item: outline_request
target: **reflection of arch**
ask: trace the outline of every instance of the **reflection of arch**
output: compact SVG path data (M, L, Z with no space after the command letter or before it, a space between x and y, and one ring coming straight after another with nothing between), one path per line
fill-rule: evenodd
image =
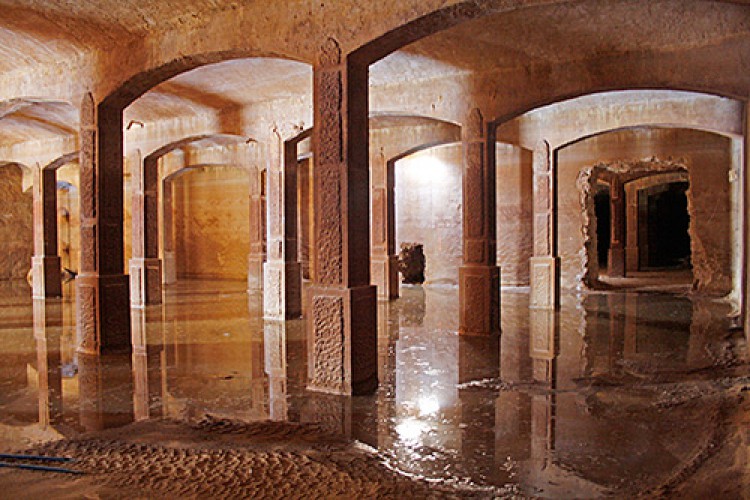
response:
M58 297L62 295L61 269L61 260L59 255L58 242L57 197L57 172L62 166L79 162L79 152L76 151L59 157L34 173L34 255L32 265L33 273L33 296L37 298Z
M164 178L161 186L158 181L160 160L171 153L194 144L207 143L211 145L224 146L238 144L245 144L245 138L226 134L206 134L184 138L159 148L145 157L140 168L136 168L133 175L132 230L132 258L130 262L131 296L131 304L138 307L161 303L161 282L171 283L174 276L172 271L174 255L168 237L164 241L164 252L166 263L162 263L159 257L159 193L161 188L165 199L164 207L171 206L171 199L167 205L168 191L164 190L165 181L176 173L195 166L182 164L172 168L170 172L161 172ZM163 210L165 227L171 218L169 211ZM222 166L232 162L222 162Z

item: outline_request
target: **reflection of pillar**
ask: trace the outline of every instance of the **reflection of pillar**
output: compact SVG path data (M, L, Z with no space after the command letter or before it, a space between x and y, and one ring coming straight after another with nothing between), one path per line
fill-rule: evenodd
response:
M124 274L123 215L123 201L122 114L120 109L97 108L90 93L83 100L80 118L80 214L81 218L80 237L80 255L81 271L76 280L78 352L95 354L104 351L130 349L130 307L128 277Z
M142 165L138 165L133 170L131 179L132 199L132 257L130 261L130 272L131 306L138 307L161 303L162 263L158 256L158 164L158 158L151 156L147 156Z
M173 221L174 215L174 206L173 202L174 196L174 184L170 181L164 181L162 184L162 192L163 196L162 207L162 236L163 258L163 282L165 285L174 284L177 280L177 268L175 251L174 246L174 225Z
M276 421L285 421L288 417L287 384L287 360L286 345L287 341L286 328L287 322L279 321L264 321L264 340L263 338L265 372L268 377L269 405L269 419Z
M531 395L518 391L501 390L496 401L495 422L495 467L504 467L509 457L518 462L527 460L531 454Z
M555 381L555 368L559 342L559 326L557 314L550 310L537 310L531 309L529 313L530 343L530 353L532 361L532 374L534 381L554 385Z
M559 304L559 259L556 255L556 196L555 177L549 144L545 141L541 141L535 148L533 154L533 226L534 254L530 261L530 307L534 308L551 309L557 308Z
M132 361L130 355L98 356L79 352L78 358L79 374L78 372L80 422L86 431L91 431L123 426L133 421L133 400L130 396L133 390L132 369Z
M740 275L743 284L740 291L741 294L740 307L744 314L744 332L750 346L750 124L746 123L750 120L750 113L745 112L744 143L744 162L740 177L742 183L742 200L740 209L742 229L742 244L740 248L741 260L741 270Z
M257 167L250 168L249 185L249 206L250 228L250 240L248 260L248 291L253 292L261 292L263 289L263 265L265 258L264 244L266 227L265 224L266 217L264 199L265 187L263 183L265 177L262 173L261 169Z
M480 110L474 107L468 115L462 131L464 150L463 196L463 263L459 270L459 333L466 335L486 335L500 333L500 270L496 263L496 226L495 145L494 138L488 142L485 124Z
M621 181L615 174L610 181L610 204L611 230L610 247L608 257L608 273L610 277L624 277L626 269L625 262L625 236L626 232L625 211L625 191Z
M33 304L33 317L34 337L36 342L38 387L39 421L42 426L55 425L62 422L63 404L60 341L63 317L62 303L58 300L34 299Z
M551 459L550 451L555 450L556 404L556 395L554 394L535 394L531 396L531 441L530 445L531 455L535 463L539 464L540 469L538 472L544 472Z
M305 279L311 279L311 238L313 229L312 222L312 202L311 173L313 157L308 157L298 163L298 201L299 211L298 215L299 223L299 255L302 268L302 277Z
M62 296L61 267L61 261L58 252L56 169L34 168L33 191L34 252L32 261L33 277L33 298L58 297Z
M313 139L316 160L314 164L315 250L314 286L310 290L308 388L331 393L348 394L372 393L377 387L377 350L376 287L370 285L369 254L370 250L369 231L368 92L367 66L348 61L342 61L340 48L335 40L329 38L321 49L314 73L314 97L315 125Z
M634 358L638 353L637 339L638 327L638 295L634 294L626 294L625 299L623 318L623 359Z
M301 267L297 259L297 141L283 141L278 132L274 130L268 145L267 194L268 217L267 236L267 261L264 266L264 318L278 320L298 318L302 315L301 294Z
M162 382L162 366L164 357L162 309L147 312L142 309L132 309L133 344L133 404L135 421L164 415L162 405L165 398Z
M394 195L394 163L385 160L381 153L371 158L372 180L372 238L371 263L372 283L377 286L379 298L388 300L398 298L399 294L398 271L398 258L395 247L395 218Z
M626 273L631 272L638 271L640 266L639 259L638 236L639 228L639 198L637 190L630 189L626 189L626 245L625 252L626 256L625 269Z

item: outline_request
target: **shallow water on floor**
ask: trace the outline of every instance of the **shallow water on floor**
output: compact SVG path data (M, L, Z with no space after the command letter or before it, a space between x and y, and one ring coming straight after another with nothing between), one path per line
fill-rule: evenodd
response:
M358 440L378 451L390 468L428 480L461 484L466 490L491 493L496 486L515 485L525 494L546 497L627 495L664 486L683 476L716 440L717 428L726 426L726 390L748 382L742 335L728 331L728 306L720 302L666 294L613 292L565 296L560 313L528 309L528 292L523 289L503 289L501 338L467 338L457 336L458 301L456 288L403 287L400 300L379 304L378 348L380 388L374 396L340 397L306 391L307 355L304 321L263 322L261 296L248 296L239 282L186 282L168 290L165 305L133 311L133 355L92 357L75 353L74 305L69 301L32 301L24 284L0 287L0 449L17 449L38 442L157 417L196 419L206 414L249 421L272 419L316 424L325 430Z

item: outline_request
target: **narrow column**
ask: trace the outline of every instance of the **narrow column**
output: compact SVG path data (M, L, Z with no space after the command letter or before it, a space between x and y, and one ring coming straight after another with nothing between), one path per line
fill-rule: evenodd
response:
M282 320L298 318L302 315L301 294L301 266L297 259L297 187L296 166L297 160L296 141L283 141L278 131L274 129L268 146L267 191L268 216L267 237L267 261L264 265L264 318L271 320Z
M553 168L550 148L548 143L542 139L536 146L533 153L533 222L534 254L530 261L530 308L553 309L559 307L559 260L557 256L556 233L556 197L555 176Z
M162 181L162 229L161 233L163 253L163 273L162 280L163 284L168 285L176 283L177 279L177 270L176 257L174 247L174 226L173 222L174 208L173 200L174 196L173 183L169 181Z
M625 214L626 210L625 201L625 193L623 184L620 178L614 175L610 181L610 208L611 230L610 247L608 257L608 273L610 277L624 277L626 273L625 254L625 239L626 229Z
M743 248L741 248L741 273L742 285L740 301L740 310L744 312L744 329L746 338L750 343L750 224L750 114L748 111L748 105L746 102L744 113L744 133L743 166L740 177L742 184L742 203L740 212L741 214L742 235Z
M248 259L248 292L261 292L263 289L263 265L265 258L264 246L265 222L266 217L263 196L265 189L263 185L263 176L259 167L255 166L250 168L249 205L250 229L250 245Z
M371 394L377 387L377 310L376 287L370 285L369 241L368 86L367 66L360 66L348 60L343 61L338 43L330 38L321 49L314 73L314 99L315 125L313 139L315 158L313 170L315 209L314 285L310 291L308 389L340 394Z
M459 333L465 335L488 335L500 332L500 270L496 263L496 219L495 148L494 137L487 138L487 132L480 109L474 108L469 113L462 130L464 151L463 194L463 264L459 270Z
M32 273L33 279L32 290L34 298L62 297L61 266L61 260L58 254L57 209L56 186L56 170L38 167L34 169L33 190L34 253L32 260Z
M302 277L308 280L312 279L312 274L311 270L312 264L311 254L312 240L311 236L313 225L311 221L312 214L311 205L311 199L312 195L311 184L312 179L311 174L313 157L309 157L298 163L298 172L299 242L299 255L302 268Z
M639 230L638 221L639 214L638 197L638 191L633 189L628 189L626 192L626 232L625 237L626 241L625 256L626 254L625 265L626 273L631 272L638 271L640 264L640 259L638 241L638 234Z
M556 360L559 349L559 320L556 312L551 310L537 310L531 309L529 313L530 355L532 363L532 377L535 382L553 384L555 380L555 374Z
M123 198L122 115L121 110L97 109L90 93L83 100L81 112L80 150L80 212L81 216L80 249L81 272L76 280L77 334L78 352L94 354L112 350L129 350L131 346L130 331L129 287L128 278L124 273L123 240Z
M264 355L264 369L268 379L269 405L269 419L275 421L285 421L288 417L287 382L287 341L286 328L289 323L276 321L272 321L264 323L264 337L263 341Z
M395 234L394 165L386 160L381 152L371 158L372 200L372 235L371 264L372 282L377 288L378 299L390 300L399 297L398 268L398 258L395 247Z
M144 161L140 168L135 168L132 174L132 257L130 261L131 306L136 307L142 307L149 305L160 304L162 300L162 263L158 256L158 169L157 158L149 156Z

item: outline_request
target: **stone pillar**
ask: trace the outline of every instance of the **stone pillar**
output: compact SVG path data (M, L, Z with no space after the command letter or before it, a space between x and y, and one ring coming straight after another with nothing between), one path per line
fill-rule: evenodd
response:
M468 113L462 132L464 151L463 194L463 264L459 270L459 333L463 335L492 335L500 332L500 270L496 263L496 212L495 147L494 132L487 138L487 130L480 109L474 108Z
M266 218L265 205L263 198L263 194L266 190L262 183L264 178L259 167L255 166L250 169L249 215L250 219L250 245L248 259L248 292L262 292L263 288L263 264L265 260L265 251L264 246L266 226L265 222Z
M551 152L549 144L543 140L538 143L533 152L533 228L534 254L530 261L530 308L555 309L559 306L560 261L557 255L556 216L556 176L553 168Z
M330 39L323 44L314 71L314 99L315 125L313 139L315 161L313 166L315 210L314 284L310 291L308 389L338 394L365 394L374 392L377 387L377 311L376 288L370 284L369 242L368 67L343 59L337 41Z
M625 273L638 271L640 265L638 239L639 228L638 223L639 214L638 195L638 190L629 189L626 193L626 232L625 263Z
M131 306L137 307L162 303L162 263L158 256L158 240L159 236L158 225L158 157L147 156L141 165L133 169L132 180L132 255L130 262L130 272Z
M312 261L311 257L313 224L311 220L312 216L312 205L311 173L313 158L309 157L298 163L298 206L299 242L299 258L302 268L302 278L308 280L312 279Z
M34 255L32 259L32 293L34 298L62 297L61 262L58 252L56 171L57 170L38 167L34 169L33 190Z
M39 420L40 424L44 427L61 423L63 416L63 404L60 341L62 330L63 314L61 301L55 300L33 299L33 326L36 345L37 361Z
M168 285L176 283L177 279L177 268L176 257L174 247L174 227L173 223L174 207L173 201L174 197L173 192L173 183L169 180L162 182L162 237L163 259L163 275L162 280L163 284Z
M81 217L80 250L81 271L76 280L77 334L77 348L80 353L97 354L104 351L129 350L131 346L129 285L128 278L124 273L123 222L123 202L122 111L97 107L90 93L83 100L80 116L80 213Z
M610 208L611 230L610 247L608 257L608 273L610 277L624 277L626 273L625 254L626 225L625 218L626 207L625 198L625 190L622 182L615 174L610 181Z
M744 329L748 345L750 345L750 226L750 113L748 110L748 105L746 102L744 113L744 133L743 166L741 170L740 182L742 182L741 211L742 238L741 259L741 278L743 284L740 291L740 309L744 314Z
M378 299L389 300L399 298L399 282L398 257L396 253L395 230L395 204L394 191L395 185L394 164L386 159L381 152L371 158L372 200L372 233L371 264L372 282L377 288Z
M297 141L283 141L278 131L274 130L267 149L268 155L267 182L267 208L268 214L267 237L267 260L264 266L264 318L271 320L281 320L298 318L302 315L301 292L301 266L297 259Z

